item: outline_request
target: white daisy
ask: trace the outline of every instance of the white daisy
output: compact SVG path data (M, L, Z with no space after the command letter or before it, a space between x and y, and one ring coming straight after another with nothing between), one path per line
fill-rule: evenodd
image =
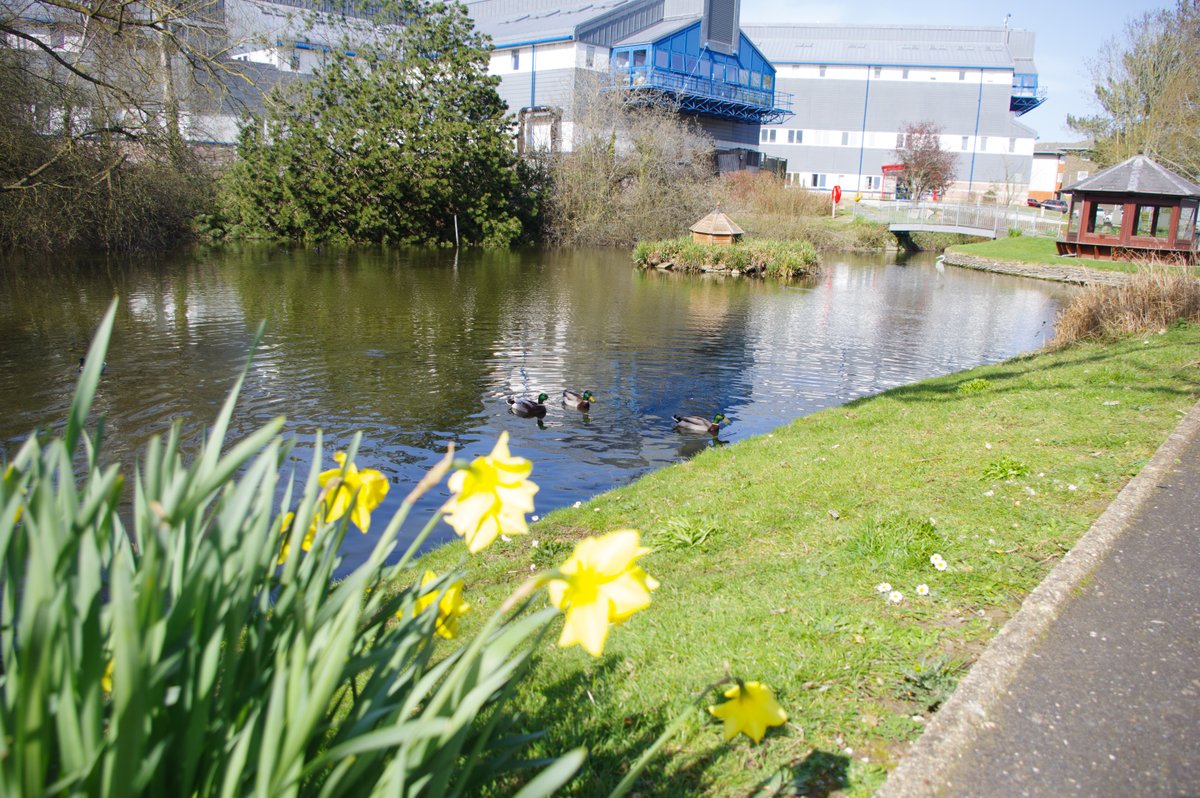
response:
M877 592L882 593L888 593L892 591L892 587L890 583L884 582L880 582L875 588Z
M921 596L927 596L929 593L929 588L927 584L919 584L916 589L917 594Z
M889 593L888 597L888 601L891 603L897 604L901 603L904 597L900 591L893 590Z
M947 564L944 560L940 560L934 564L935 569L939 571L943 571L947 569Z

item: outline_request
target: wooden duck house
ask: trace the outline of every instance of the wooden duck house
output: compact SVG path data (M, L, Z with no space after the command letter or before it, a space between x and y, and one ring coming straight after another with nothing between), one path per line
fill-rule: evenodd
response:
M1145 156L1138 155L1081 181L1068 189L1071 193L1070 214L1066 232L1057 242L1058 253L1101 259L1122 259L1147 258L1189 263L1197 263L1197 210L1200 203L1200 186L1162 166Z
M700 243L731 245L739 242L744 234L743 230L718 208L690 227L693 240Z

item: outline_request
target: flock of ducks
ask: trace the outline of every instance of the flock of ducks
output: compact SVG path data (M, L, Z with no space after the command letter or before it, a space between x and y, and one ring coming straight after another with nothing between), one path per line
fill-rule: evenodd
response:
M729 420L721 413L717 413L710 422L706 417L691 415L672 415L675 431L713 434L717 434L720 424ZM507 400L511 412L520 417L541 419L547 414L545 402L550 398L546 393L539 393L536 398L511 396ZM589 389L580 393L569 390L562 390L561 403L565 406L585 413L589 411L594 400L594 395Z

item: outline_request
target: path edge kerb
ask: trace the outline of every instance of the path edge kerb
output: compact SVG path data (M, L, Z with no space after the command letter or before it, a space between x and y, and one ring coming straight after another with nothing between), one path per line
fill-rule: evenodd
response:
M1037 644L1075 589L1097 567L1128 528L1131 520L1190 442L1200 434L1200 402L1196 403L1141 470L1119 493L1117 497L1064 558L1022 604L1019 610L1002 628L957 687L949 700L937 711L925 731L876 793L874 798L908 798L939 794L947 767L969 753L976 734Z

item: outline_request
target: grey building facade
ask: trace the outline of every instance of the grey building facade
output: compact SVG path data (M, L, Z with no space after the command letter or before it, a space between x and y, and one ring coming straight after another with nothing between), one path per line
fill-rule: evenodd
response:
M830 189L837 184L850 196L885 198L894 192L895 182L885 180L885 167L896 163L900 135L906 124L929 121L941 129L941 147L955 155L957 176L949 193L951 199L1023 203L1028 191L1036 133L1017 118L1043 101L1033 60L1034 36L1031 32L999 28L891 26L777 25L744 28L776 66L779 89L792 94L794 116L780 124L762 127L759 146L764 153L787 160L788 182L813 189Z

